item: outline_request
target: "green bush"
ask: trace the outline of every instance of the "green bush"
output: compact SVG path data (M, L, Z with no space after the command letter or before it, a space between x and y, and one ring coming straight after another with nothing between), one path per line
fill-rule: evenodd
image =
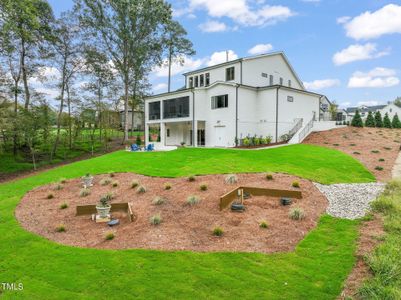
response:
M271 174L266 174L265 176L266 180L273 180L273 175Z
M353 154L358 155L362 154L361 153L356 151L354 152L353 153Z
M387 112L386 114L385 112L385 115L383 119L383 126L386 128L392 128L391 120L390 119Z
M208 188L207 184L201 184L200 187L201 192L202 191L206 191Z
M198 197L194 195L188 197L186 202L187 202L188 205L193 206L199 203L200 201L199 197Z
M224 230L220 227L215 227L213 230L213 235L218 236L222 236L224 232Z
M305 214L302 208L294 208L290 210L289 215L290 219L295 220L301 220L305 218Z
M118 187L119 183L116 179L115 181L112 182L112 187Z
M158 215L155 215L151 217L150 216L149 222L150 220L150 224L154 225L158 225L161 224L162 220L161 216L159 215L161 214L156 214Z
M358 110L356 110L355 114L351 122L351 126L356 127L363 127L363 122L360 114Z
M188 177L188 181L190 182L194 182L196 180L195 176L192 175Z
M164 185L164 189L166 190L170 190L172 187L173 186L169 183L165 183Z
M380 166L376 166L375 169L375 170L382 171L383 169L384 168Z
M267 222L263 220L264 221L262 221L259 223L259 227L265 229L269 227L269 226Z
M99 185L105 186L111 183L111 179L109 178L104 178L102 179L101 179L99 183L101 184Z
M242 142L243 144L243 146L248 146L246 147L250 146L250 141L248 137L245 137Z
M139 181L134 179L134 180L131 181L131 188L135 188L139 186L140 184L140 182Z
M107 234L106 232L105 239L106 240L113 240L115 238L115 234L112 232L108 232Z
M365 126L368 127L375 127L375 120L373 115L371 111L369 111L368 114L367 118L365 122Z
M56 227L55 230L57 232L65 232L66 230L65 226L64 225L60 225Z
M292 181L292 187L296 188L300 188L300 183L298 181L294 181L293 183Z
M152 204L155 205L160 205L164 204L166 200L165 199L165 198L158 196L156 197L152 200Z
M79 196L81 197L85 197L91 194L89 193L91 192L89 188L82 188L80 191Z
M376 154L381 152L378 150L372 150L371 153L375 153Z
M136 141L135 143L139 146L141 146L142 142L141 137L138 135L137 134Z
M60 205L60 209L64 209L68 208L68 204L66 203L64 203Z
M59 184L57 184L53 186L53 190L57 191L58 190L62 190L63 189L63 185Z
M54 194L52 193L48 193L46 197L48 199L53 199L54 198Z
M141 185L139 185L136 190L138 192L136 193L142 194L146 192L147 191L145 186Z
M401 128L401 122L397 114L397 113L393 116L392 123L392 127L395 128Z
M375 114L375 126L379 128L382 128L383 126L383 122L382 117L380 111L377 111Z
M386 159L381 158L377 161L382 162L386 161L384 160Z

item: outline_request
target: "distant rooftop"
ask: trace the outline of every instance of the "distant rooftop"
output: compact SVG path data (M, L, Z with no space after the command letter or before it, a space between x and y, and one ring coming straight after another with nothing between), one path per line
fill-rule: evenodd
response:
M375 106L366 106L354 107L350 107L346 108L346 112L349 113L355 113L357 109L360 113L373 112L374 112L378 110L382 109L388 105L377 105Z

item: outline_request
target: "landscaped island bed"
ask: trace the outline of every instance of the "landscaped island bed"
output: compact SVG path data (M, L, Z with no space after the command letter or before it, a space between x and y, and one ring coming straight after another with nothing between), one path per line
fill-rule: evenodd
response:
M316 224L328 205L325 198L310 181L293 176L281 174L273 174L273 180L267 180L264 174L239 174L237 184L225 183L226 175L195 176L195 181L190 181L186 178L164 178L150 177L129 173L119 173L111 178L108 174L95 176L90 195L83 197L79 196L82 185L79 179L68 180L59 187L53 184L40 187L28 192L17 207L16 216L22 226L28 230L60 243L76 246L115 249L136 248L170 250L219 251L268 252L291 251ZM292 206L281 206L279 197L253 196L245 200L246 212L232 212L229 208L219 211L219 198L239 185L248 186L302 191L303 199L293 199ZM115 195L111 203L122 202L129 202L136 219L133 223L122 213L118 213L121 224L111 228L105 224L94 223L89 216L76 216L76 205L96 204L99 198L110 191ZM288 213L295 207L303 209L306 217L302 220L291 220ZM131 188L133 179L141 185L147 188L145 193L137 193L138 187ZM151 225L150 218L155 215L160 215L162 220L160 225ZM193 205L187 204L187 198L191 196L198 196L199 202ZM222 228L224 232L221 237L213 236L213 229L217 227ZM164 198L164 203L158 205L151 202L157 197ZM106 240L105 235L111 231L115 235L114 240ZM110 184L100 185L103 178L110 178ZM65 228L65 232L57 232L56 228L62 224ZM261 221L266 221L269 228L260 228ZM291 187L294 181L299 182L300 188ZM206 192L200 189L201 184L207 187ZM166 183L172 186L170 190L165 189ZM111 182L118 182L118 186L114 187ZM53 199L48 199L49 192L53 195ZM68 204L67 208L61 209L63 204Z
M400 151L401 141L401 129L373 128L345 127L321 132L313 132L304 140L303 144L311 144L328 147L342 151L352 156L357 159L369 169L375 176L378 181L386 181L391 179L392 169Z

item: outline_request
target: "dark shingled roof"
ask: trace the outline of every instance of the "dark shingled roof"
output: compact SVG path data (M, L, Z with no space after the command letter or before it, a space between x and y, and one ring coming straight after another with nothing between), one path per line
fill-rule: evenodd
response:
M349 113L355 113L357 109L360 113L373 112L374 112L378 110L382 109L388 105L375 105L377 106L361 107L350 107L346 109L346 112Z

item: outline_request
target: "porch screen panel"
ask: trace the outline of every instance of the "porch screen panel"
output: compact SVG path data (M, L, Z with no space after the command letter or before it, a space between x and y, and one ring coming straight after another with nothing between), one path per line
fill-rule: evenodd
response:
M160 101L156 101L158 102L153 102L149 103L149 120L159 120L160 118Z
M189 117L189 96L184 96L186 97L181 97L167 100L163 101L163 119L180 118Z

